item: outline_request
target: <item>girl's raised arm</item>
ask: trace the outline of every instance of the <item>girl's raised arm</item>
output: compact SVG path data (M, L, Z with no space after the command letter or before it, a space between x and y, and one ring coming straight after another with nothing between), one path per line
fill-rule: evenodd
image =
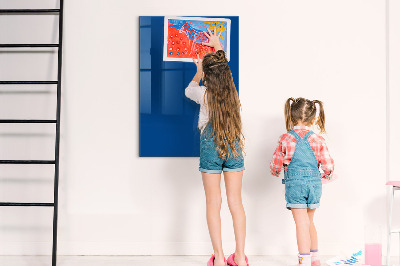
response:
M203 76L202 61L199 57L199 55L197 55L197 62L196 59L193 59L194 63L196 64L197 70L196 74L195 75L192 80L193 81L198 82L196 83L200 83L200 79L201 80Z

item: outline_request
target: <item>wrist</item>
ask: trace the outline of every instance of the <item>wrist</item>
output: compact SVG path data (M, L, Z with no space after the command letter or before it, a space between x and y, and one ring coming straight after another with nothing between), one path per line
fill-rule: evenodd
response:
M219 44L214 46L215 51L222 50L223 50L221 45L219 42Z

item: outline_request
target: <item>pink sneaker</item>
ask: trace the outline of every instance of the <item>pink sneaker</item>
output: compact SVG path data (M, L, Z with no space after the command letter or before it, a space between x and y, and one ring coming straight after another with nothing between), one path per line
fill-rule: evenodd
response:
M207 261L207 266L214 266L215 255L213 253L212 255L208 262ZM224 256L224 261L226 266L227 264L227 262Z
M320 260L315 260L317 261L312 261L311 266L321 266Z
M234 262L235 253L234 253L230 255L227 260L227 265L232 266L238 266L235 262L235 260ZM245 256L245 260L247 264L247 266L249 266L248 260L247 256Z

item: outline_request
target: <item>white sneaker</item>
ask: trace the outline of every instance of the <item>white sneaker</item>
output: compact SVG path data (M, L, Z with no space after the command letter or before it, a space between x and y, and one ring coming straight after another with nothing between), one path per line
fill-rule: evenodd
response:
M298 264L294 265L291 266L311 266L311 255L302 255L298 254Z

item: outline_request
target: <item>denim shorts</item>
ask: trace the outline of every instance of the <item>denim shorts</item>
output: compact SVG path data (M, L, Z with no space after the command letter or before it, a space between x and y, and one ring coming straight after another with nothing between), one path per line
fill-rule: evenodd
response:
M303 177L303 178L288 180L285 181L285 198L287 203L286 206L289 210L292 208L310 209L314 209L319 207L322 190L322 184L321 179L307 179L307 177Z
M201 134L200 145L200 164L199 169L201 172L218 174L223 171L230 172L237 172L241 171L245 169L244 164L244 160L242 152L239 148L238 153L240 153L236 156L232 156L230 148L228 154L225 158L221 158L219 154L216 146L214 142L210 127L208 125Z

